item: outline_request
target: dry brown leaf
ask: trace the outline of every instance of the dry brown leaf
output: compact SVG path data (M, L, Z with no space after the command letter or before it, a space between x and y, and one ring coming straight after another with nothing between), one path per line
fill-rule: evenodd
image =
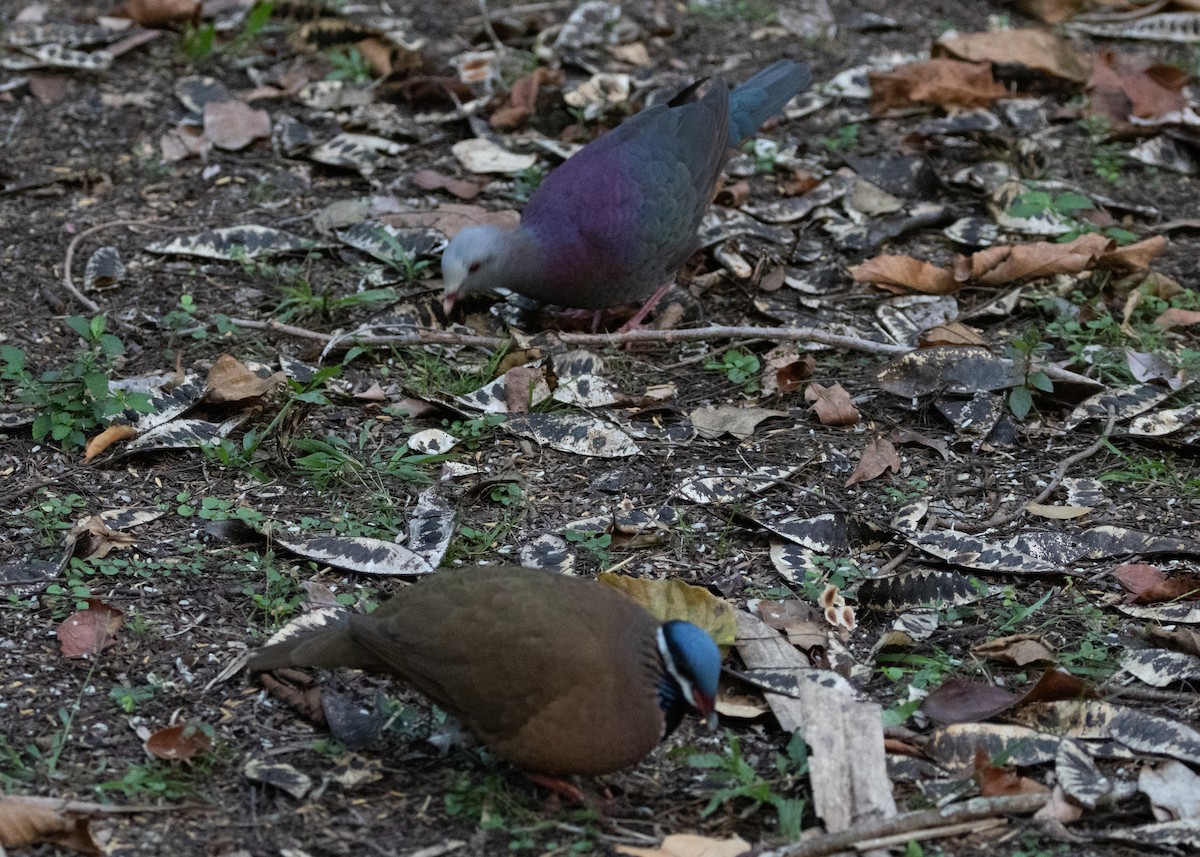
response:
M1132 600L1132 604L1148 604L1183 601L1194 601L1200 599L1200 579L1190 575L1167 576L1163 581L1143 589Z
M688 584L681 580L648 580L605 571L598 576L599 581L619 589L662 621L677 619L689 621L707 631L719 645L728 646L733 644L736 634L736 621L733 609L728 603L702 587Z
M1179 308L1171 308L1166 310L1157 317L1154 322L1157 326L1167 329L1184 326L1188 326L1200 323L1200 311L1190 310Z
M822 177L801 169L792 169L790 173L785 174L785 177L780 180L779 187L780 194L786 196L801 196L810 191L822 183Z
M1038 635L1020 634L987 641L974 647L972 652L992 660L1018 666L1025 666L1031 664L1050 664L1056 662L1057 658L1053 650Z
M886 73L870 73L869 78L872 91L872 110L878 114L889 109L919 104L932 104L949 107L981 107L1010 94L1003 85L994 80L990 64L975 64L948 59L935 59L928 62L905 65Z
M1020 776L1003 768L991 764L986 749L980 748L976 751L975 762L975 777L983 797L997 797L997 796L1048 792L1049 788L1029 778Z
M716 407L701 407L693 411L689 416L695 429L700 436L706 438L717 438L726 433L743 440L751 437L759 424L767 419L789 417L786 411L728 405Z
M1178 628L1174 630L1167 630L1150 624L1145 631L1148 640L1162 645L1174 650L1200 656L1200 632L1189 628Z
M134 426L127 424L114 424L109 426L100 433L88 441L85 448L84 462L88 462L101 453L114 443L129 439L137 435L137 431Z
M57 799L16 795L0 795L0 847L12 849L23 848L48 842L87 855L102 855L102 850L92 838L88 829L87 808L97 805L73 802Z
M1067 825L1082 818L1084 811L1083 807L1071 801L1066 794L1060 784L1055 784L1052 791L1050 800L1032 816L1040 823L1052 821Z
M1150 63L1138 57L1107 50L1098 52L1093 59L1091 78L1088 83L1090 98L1088 110L1090 115L1102 117L1107 121L1113 134L1123 136L1143 133L1129 121L1131 117L1151 119L1182 110L1186 103L1183 91L1188 79L1187 72L1171 66Z
M922 712L939 724L965 723L983 721L1012 707L1018 698L1015 693L989 683L957 678L951 678L935 689L922 701L920 708Z
M790 393L800 388L801 384L812 376L815 366L815 360L811 354L800 354L797 346L792 343L786 343L775 347L763 355L762 388L764 395L772 395Z
M193 724L178 724L155 731L146 739L143 746L146 752L156 758L170 761L189 762L198 754L208 751L212 745L212 740L201 728Z
M867 442L857 467L845 483L845 487L849 487L860 482L869 481L890 470L894 473L898 473L901 467L901 460L893 444L885 439L877 438Z
M396 43L376 36L371 36L357 41L354 45L367 63L372 79L379 79L385 78L397 70L395 64L398 59L403 66L405 56L410 56L409 52L403 51L398 53Z
M1129 563L1118 566L1113 573L1114 577L1127 592L1126 600L1131 602L1143 592L1161 583L1167 579L1167 575L1155 566L1143 563Z
M69 658L79 658L99 653L115 643L115 636L124 623L124 612L115 607L97 599L86 599L90 608L75 612L62 622L56 631L63 655Z
M202 156L208 153L212 148L212 143L203 133L201 129L181 123L174 128L164 133L159 139L161 157L164 163L174 163L195 156Z
M804 395L806 401L812 404L812 408L823 425L832 426L848 426L857 424L862 419L848 392L838 383L825 387L817 383L812 383L806 389Z
M538 94L541 87L548 85L558 85L562 79L562 72L540 67L515 81L505 104L490 115L489 122L490 126L499 131L513 131L522 126L535 113Z
M909 289L928 294L946 295L957 291L961 286L950 271L906 255L883 255L869 259L849 269L855 282L873 284L880 288L897 293Z
M720 188L713 200L716 205L734 208L739 207L747 202L751 195L751 187L748 181L743 180L731 184L727 184Z
M40 73L30 74L28 85L30 92L41 105L48 106L59 103L68 94L68 80L65 76Z
M515 367L507 371L504 375L505 407L508 413L515 414L521 414L530 412L531 401L535 390L545 384L545 373L542 368L525 365Z
M1030 17L1052 24L1062 23L1075 15L1087 5L1086 0L1018 0L1016 7Z
M118 550L134 545L137 539L130 534L109 528L101 515L97 514L75 524L68 533L75 541L74 556L82 560L100 559L105 557L114 550Z
M220 149L234 151L244 148L256 140L268 138L271 132L271 123L269 114L264 110L253 108L238 99L221 102L209 102L205 104L203 112L204 136Z
M948 345L959 346L963 345L986 346L988 342L981 332L964 323L956 321L938 325L925 331L921 337L920 343L922 347L932 347L942 345Z
M828 625L824 622L821 612L813 606L798 599L790 599L783 601L774 601L763 599L758 606L759 617L769 626L784 633L791 644L807 654L815 650L827 648L828 643Z
M1162 253L1167 245L1167 240L1164 236L1158 235L1129 245L1114 247L1105 252L1099 260L1099 267L1120 271L1140 271L1148 268L1153 259Z
M282 372L277 372L265 378L260 377L239 361L227 354L222 354L209 371L207 379L208 391L204 399L213 404L243 401L260 397L286 382L286 375Z
M971 33L957 38L937 42L933 49L933 56L946 55L971 62L989 62L996 65L1018 65L1081 84L1088 79L1087 63L1078 55L1067 41L1049 30L1031 28Z
M125 4L113 12L113 16L126 17L145 27L156 28L171 24L180 24L198 19L201 3L197 0L128 0Z
M381 214L379 220L387 225L401 228L432 227L446 234L448 238L453 238L458 231L469 226L490 225L501 227L515 226L519 223L520 213L511 209L495 211L478 206L459 203L446 203L431 211L404 211Z
M731 687L729 683L722 682L719 688L715 706L717 713L723 717L729 717L748 720L757 718L769 712L769 707L764 699L759 695L749 695L738 692Z
M738 857L751 851L751 845L737 836L728 839L720 840L693 834L674 834L665 837L660 847L652 848L644 848L622 845L616 846L616 853L633 857Z
M388 396L378 382L373 382L368 388L353 393L353 398L360 401L373 402L378 403L387 401Z
M1093 268L1097 261L1113 244L1110 238L1090 232L1064 244L1049 242L1032 242L1025 244L995 246L955 260L955 275L957 279L990 286L998 286L1033 278L1076 273Z
M481 191L482 185L478 183L445 175L435 170L426 168L418 171L411 176L412 183L425 190L431 190L444 189L460 199L472 199Z
M1087 515L1094 510L1094 507L1086 506L1054 505L1037 503L1030 501L1025 506L1025 510L1032 514L1052 520L1070 520Z
M311 722L320 725L325 724L326 720L321 698L321 689L313 677L302 671L293 669L282 669L267 673L261 673L256 676L257 681L262 684L269 694L285 702Z

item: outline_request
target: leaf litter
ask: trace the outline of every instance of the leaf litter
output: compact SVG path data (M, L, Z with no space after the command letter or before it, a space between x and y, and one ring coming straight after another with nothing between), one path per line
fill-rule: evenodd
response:
M126 57L180 42L207 72L160 83L157 101L190 114L155 141L168 183L141 186L141 198L185 233L158 222L91 255L77 304L107 315L130 349L86 395L157 375L148 412L107 414L84 463L32 442L6 400L6 433L22 447L2 461L18 535L0 583L16 602L50 609L13 612L28 641L57 626L64 656L175 675L187 721L208 723L245 754L240 772L300 800L321 767L297 753L295 766L258 761L263 718L289 729L287 714L224 683L231 659L321 591L362 596L364 583L341 572L431 571L446 561L518 555L590 575L622 553L638 578L687 578L742 623L736 638L749 687L766 687L776 724L810 742L814 824L854 832L853 816L901 823L894 801L945 786L988 797L1057 790L1047 808L1092 842L1194 843L1189 765L1195 765L1196 597L1189 512L1192 341L1187 191L1137 186L1137 162L1188 176L1199 124L1187 74L1170 63L1170 45L1195 40L1194 16L1176 12L1108 22L1079 18L1074 4L1034 4L1040 16L1098 38L1066 40L1037 25L958 32L883 55L846 70L809 43L822 82L728 167L740 185L709 212L682 284L712 320L758 333L636 347L569 372L553 332L538 341L544 357L499 370L466 336L535 335L479 311L448 328L420 294L440 247L462 224L511 217L543 172L579 143L680 84L650 30L678 49L678 21L648 21L612 3L583 3L558 31L528 20L540 52L566 67L508 76L504 50L453 55L415 20L344 21L357 46L321 54L338 17L290 27L293 68L229 64L240 36L274 38L247 17L212 22L150 2L125 7L145 28L188 20L184 34L129 38L109 19L61 24L51 3L5 29L2 67L21 76L0 97L45 100L76 97L44 76L53 67L78 86L82 69L140 96ZM300 522L285 536L200 544L217 600L170 575L131 588L126 575L196 543L198 501L213 525L249 516ZM21 117L4 192L28 199L38 187L105 198L112 179L31 158L21 132L43 118ZM653 841L690 827L770 843L778 833L760 812L699 817L669 796L639 795L660 809ZM80 344L33 304L19 307L0 344L29 351L45 369ZM879 745L884 715L914 728L913 751L943 767L929 782L888 775ZM827 629L779 633L741 619L750 591L817 610ZM723 21L783 54L788 34L822 32L835 15L781 9L770 25ZM302 442L327 437L320 462L359 477L326 493L294 474ZM323 715L339 739L381 734L377 699L363 721L332 692ZM64 484L81 485L91 548L62 544ZM861 354L809 341L771 353L770 331L779 324L837 332ZM706 367L736 339L763 358L749 384ZM155 507L136 539L96 514L111 506ZM1056 689L1011 694L1029 665L1057 661ZM247 547L278 575L264 588L230 570ZM377 352L366 340L398 331L452 338ZM75 694L83 677L47 662L44 685ZM474 826L449 814L424 833L431 843ZM910 348L902 358L847 368L880 344ZM929 657L943 645L962 647L925 673L897 652ZM218 799L233 813L241 800L226 760ZM1173 717L1147 713L1137 687L1157 689ZM484 37L522 40L510 21L490 16ZM730 42L690 9L678 10L727 53ZM656 758L684 793L712 790ZM1086 700L1096 671L1121 703ZM733 727L763 760L777 741ZM230 597L265 611L249 633ZM23 680L26 709L58 709ZM1137 824L1110 811L1116 794L1132 800ZM106 713L88 700L76 716L101 728ZM301 848L326 835L312 827L285 834ZM1065 738L1060 724L1084 712L1092 726ZM78 196L71 216L88 222L96 199ZM997 660L996 673L967 668L969 653ZM959 721L969 711L977 722L931 727L930 710ZM5 397L22 376L6 351ZM189 754L166 725L167 759ZM1129 487L1175 478L1148 498ZM265 196L224 197L247 180ZM429 796L434 786L409 779L401 786ZM1173 238L1150 234L1165 217ZM47 740L22 724L19 740ZM768 642L786 663L761 658ZM272 313L286 296L296 314ZM1177 443L1169 461L1158 438Z

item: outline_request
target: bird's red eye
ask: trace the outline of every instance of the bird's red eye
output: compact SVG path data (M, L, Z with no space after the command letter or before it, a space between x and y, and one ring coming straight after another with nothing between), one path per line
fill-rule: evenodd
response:
M468 273L471 274L478 272L482 266L482 262L476 261L471 263L468 269Z

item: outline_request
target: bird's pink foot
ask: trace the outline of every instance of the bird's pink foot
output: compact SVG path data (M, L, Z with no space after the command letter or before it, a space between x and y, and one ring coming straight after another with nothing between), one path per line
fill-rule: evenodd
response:
M638 329L648 313L656 308L662 299L673 285L673 281L669 281L658 288L646 301L635 314L618 329L618 334Z

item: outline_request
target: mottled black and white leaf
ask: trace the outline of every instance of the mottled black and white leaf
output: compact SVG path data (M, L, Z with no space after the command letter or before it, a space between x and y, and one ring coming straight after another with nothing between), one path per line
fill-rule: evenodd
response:
M1087 556L1092 559L1102 559L1134 554L1154 554L1158 553L1200 555L1200 541L1164 536L1114 525L1101 525L1087 529L1077 537L1088 549Z
M411 451L422 454L438 455L447 453L460 443L460 439L440 429L426 429L413 434L406 443Z
M1006 389L1022 383L1023 377L1021 371L1012 360L995 356L987 348L968 346L936 346L910 352L885 364L874 373L874 382L883 390L904 398L914 398L937 392L967 394Z
M1200 732L1175 719L1149 714L1139 709L1123 708L1109 723L1109 733L1112 738L1133 750L1154 755L1173 758L1191 765L1200 765Z
M244 225L204 231L148 245L146 251L164 255L183 255L230 261L238 261L308 251L318 247L318 243L275 228L253 225Z
M516 435L560 451L590 457L617 458L637 455L640 450L631 438L620 429L601 419L581 414L527 414L509 416L503 425L506 430Z
M410 260L437 255L443 250L447 242L444 234L433 228L401 228L376 220L367 220L335 232L337 238L343 243L386 263L397 262L397 248L407 254Z
M454 530L454 509L447 500L436 492L436 487L430 487L421 492L418 496L417 504L408 521L408 547L415 553L425 558L431 567L436 567L440 565L452 539Z
M84 288L88 291L101 291L118 287L125 276L125 266L120 257L119 249L111 245L106 245L97 249L89 258L84 271Z
M301 800L313 788L313 781L308 775L287 764L263 760L252 757L245 762L242 771L246 779L275 787L287 793L297 800Z
M788 540L822 554L833 556L846 556L881 548L890 540L888 531L866 518L851 513L831 512L807 518L792 517L775 520L764 517L751 519L765 529Z
M367 537L341 537L337 536L315 537L306 539L276 534L272 536L276 543L297 555L309 560L343 569L367 574L393 576L430 574L434 570L426 559L403 545Z
M985 594L978 578L957 571L926 568L917 568L910 571L868 578L860 583L857 593L857 600L861 609L896 612L921 608L942 609L952 606L960 606L976 602Z
M926 755L943 767L952 771L967 772L974 770L976 753L981 750L991 758L1005 758L1010 765L1031 766L1049 762L1057 756L1061 738L1016 725L987 723L957 723L935 728L930 734L924 747Z
M1090 420L1107 421L1110 407L1114 412L1116 422L1120 423L1149 410L1178 392L1162 385L1146 383L1107 390L1089 397L1079 404L1068 417L1063 429L1068 431Z
M1036 557L1011 549L1002 544L969 534L951 530L938 530L909 537L909 543L923 551L948 563L974 569L1009 574L1042 574L1059 573L1065 570L1058 563L1050 563Z
M799 699L801 683L811 683L825 689L837 691L853 695L855 690L846 679L836 673L826 670L800 668L783 670L775 670L763 668L756 668L738 671L730 670L731 674L750 685L763 691Z
M518 556L521 564L528 567L557 569L565 572L574 567L575 559L565 539L553 534L543 534L519 549Z
M1190 653L1158 649L1141 649L1125 653L1120 666L1139 680L1154 687L1165 687L1174 683L1200 679L1200 657Z
M677 494L691 501L702 505L735 503L747 496L761 492L785 482L790 476L800 469L800 465L788 466L763 466L747 472L730 472L718 467L712 475L707 475L707 468L699 470L676 489Z
M121 456L159 451L196 448L226 437L248 418L248 413L241 413L221 423L215 423L198 419L180 419L151 429L128 442L120 451Z
M1112 783L1099 769L1088 750L1079 740L1064 739L1060 744L1055 764L1055 770L1059 783L1067 795L1080 804L1088 808L1094 808L1112 789Z
M828 572L828 565L821 562L825 557L824 552L818 552L793 542L773 540L770 549L770 558L775 568L783 578L797 585L810 581L819 579Z

